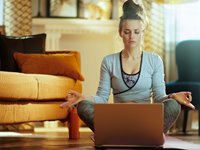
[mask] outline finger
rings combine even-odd
[[[67,96],[67,100],[70,101],[72,100],[70,99],[72,99],[77,96],[71,93],[68,93]]]
[[[67,94],[68,98],[73,98],[78,96],[78,94],[74,92],[70,92]]]
[[[191,102],[192,100],[192,96],[190,94],[185,96],[185,100],[182,102]]]
[[[192,103],[185,101],[182,103],[186,106],[192,108],[190,109],[195,109],[195,107]]]
[[[186,93],[191,94],[191,92],[190,91],[186,91]]]
[[[68,107],[69,103],[67,102],[65,102],[59,105],[61,106],[59,107],[63,108]]]
[[[70,94],[68,92],[65,98],[65,100],[68,100],[70,98]]]
[[[71,101],[69,100],[73,98],[73,95],[68,94],[67,97],[67,101]]]
[[[192,97],[190,93],[188,96],[189,103],[190,102],[192,101]]]
[[[67,102],[68,107],[71,107],[77,103],[79,102],[77,101],[76,97],[71,97],[73,98],[69,98]]]
[[[79,102],[76,98],[72,100],[71,100],[69,104],[71,107],[77,104]]]
[[[71,90],[69,92],[68,90],[67,97],[68,97],[72,95],[73,95],[74,92]]]
[[[60,106],[62,108],[69,108],[69,109],[73,107],[75,104],[74,103],[69,101],[69,102],[62,103]]]
[[[192,93],[189,91],[181,91],[183,92],[179,92],[182,93],[186,94],[187,95]]]
[[[195,106],[193,104],[189,103],[186,105],[194,110],[195,108]]]
[[[67,102],[64,103],[59,106],[62,108],[67,108],[68,113],[69,112],[72,110],[72,106]]]
[[[73,95],[77,95],[78,92],[73,90],[69,90],[71,91],[67,92]]]

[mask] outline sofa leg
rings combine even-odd
[[[79,127],[80,129],[79,117],[77,111],[77,110],[78,109],[74,108],[70,111],[68,123],[69,135],[69,139],[78,139],[80,138],[80,134]]]

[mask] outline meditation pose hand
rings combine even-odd
[[[76,91],[72,90],[70,90],[67,95],[66,98],[67,101],[61,104],[60,107],[64,108],[65,107],[69,107],[70,108],[78,103],[85,98],[82,94]]]
[[[181,104],[191,108],[191,109],[195,109],[195,106],[191,103],[192,101],[192,97],[191,92],[183,91],[184,92],[179,92],[170,94],[169,97],[170,98],[174,99]]]

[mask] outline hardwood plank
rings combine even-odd
[[[36,149],[40,150],[44,149],[48,150],[49,149],[55,149],[59,150],[70,149],[75,150],[80,149],[91,150],[95,149],[93,141],[90,138],[92,132],[86,131],[85,132],[81,132],[80,139],[76,140],[72,140],[68,139],[68,133],[64,132],[51,132],[31,133],[23,133],[10,132],[11,134],[4,132],[4,137],[1,131],[0,134],[0,149],[18,149],[22,150],[24,149],[29,150]],[[197,134],[194,134],[190,135],[169,135],[172,137],[186,141],[200,144],[200,136],[196,135]],[[165,148],[170,149],[170,146]]]

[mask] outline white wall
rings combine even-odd
[[[120,51],[123,45],[121,39],[118,34],[118,21],[114,21],[110,20],[106,21],[95,20],[75,19],[62,19],[56,18],[58,19],[48,18],[44,19],[40,18],[34,18],[33,21],[33,34],[40,33],[44,32],[47,33],[47,37],[46,50],[76,50],[80,52],[81,56],[81,71],[85,78],[85,80],[83,83],[83,94],[90,96],[95,95],[98,85],[100,74],[100,67],[103,57],[109,54]],[[112,101],[112,95],[111,93],[110,101]]]
[[[83,83],[83,93],[87,95],[95,95],[98,84],[99,78],[100,65],[103,58],[105,56],[109,54],[114,52],[113,45],[113,43],[111,37],[103,35],[67,35],[61,37],[60,45],[60,49],[67,49],[65,48],[78,50],[81,54],[81,62],[82,74],[84,75],[85,79]]]

